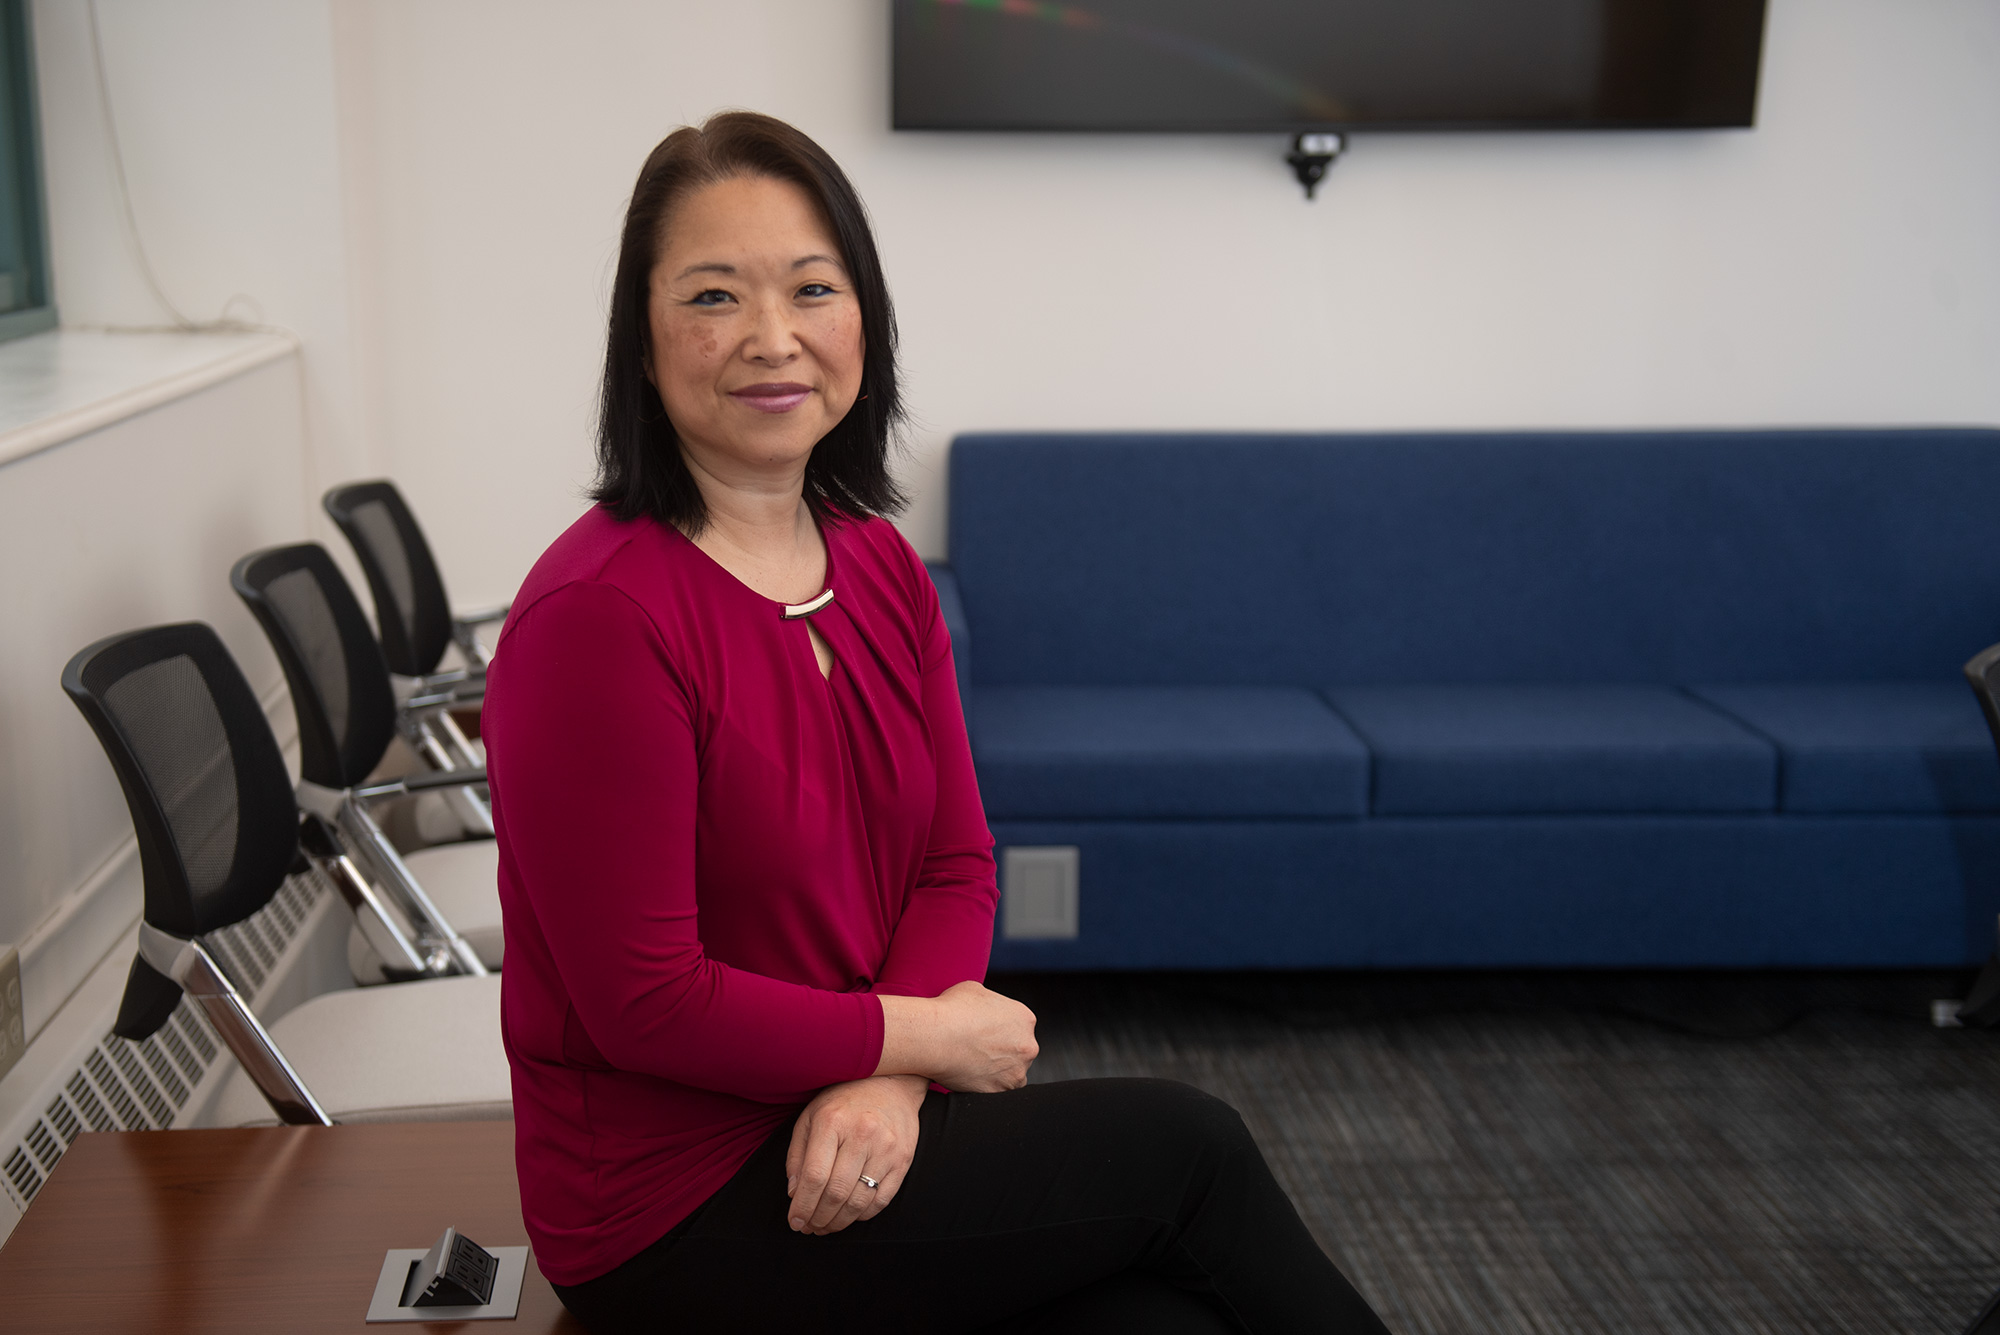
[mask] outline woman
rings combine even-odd
[[[836,165],[802,133],[768,118],[734,112],[670,135],[645,163],[628,209],[610,316],[596,506],[547,551],[520,590],[490,673],[484,712],[507,938],[502,1021],[513,1070],[522,1207],[541,1268],[590,1330],[1074,1329],[1380,1331],[1381,1325],[1311,1241],[1233,1110],[1165,1081],[1093,1081],[1026,1087],[1035,1017],[983,986],[997,890],[940,608],[921,561],[882,516],[900,505],[885,454],[900,415],[891,307],[861,203]]]

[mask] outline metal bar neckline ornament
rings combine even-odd
[[[835,595],[833,588],[829,587],[816,597],[803,603],[783,606],[782,617],[786,621],[810,617],[832,603]]]

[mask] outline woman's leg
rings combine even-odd
[[[1231,1335],[1240,1328],[1209,1302],[1144,1271],[1128,1270],[995,1325],[980,1328],[979,1335],[1165,1335]]]
[[[784,1162],[790,1127],[781,1128],[685,1226],[608,1275],[561,1293],[594,1332],[694,1329],[881,1332],[973,1329],[1014,1318],[1134,1269],[1203,1299],[1239,1331],[1381,1335],[1385,1328],[1312,1240],[1233,1108],[1187,1086],[1165,1081],[1112,1079],[1041,1084],[1005,1094],[930,1096],[923,1107],[916,1158],[898,1197],[880,1216],[824,1238],[792,1233],[787,1225]]]

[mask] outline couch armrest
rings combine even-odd
[[[956,577],[948,564],[939,562],[925,564],[937,591],[944,620],[951,638],[958,686],[962,702],[969,699],[970,669],[970,655],[969,629]]]

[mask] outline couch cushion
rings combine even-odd
[[[1283,687],[974,687],[968,712],[974,754],[987,814],[994,819],[1243,818],[1361,816],[1367,811],[1369,753],[1345,723],[1309,690]]]
[[[977,650],[971,676],[979,684],[1283,684],[1502,680],[1559,684],[1946,678],[1973,648],[1992,641],[2000,568],[1990,557],[2000,500],[2000,430],[1861,430],[1298,435],[1030,434],[958,436],[949,467],[951,560]]]
[[[1367,743],[1375,759],[1373,812],[1408,815],[1628,812],[1754,812],[1774,809],[1778,760],[1772,745],[1730,719],[1668,686],[1416,685],[1330,688],[1325,694]]]
[[[1975,698],[1962,681],[1938,681],[1708,685],[1689,690],[1772,740],[1780,751],[1779,807],[1794,812],[1964,812],[2000,810],[2000,762]]]

